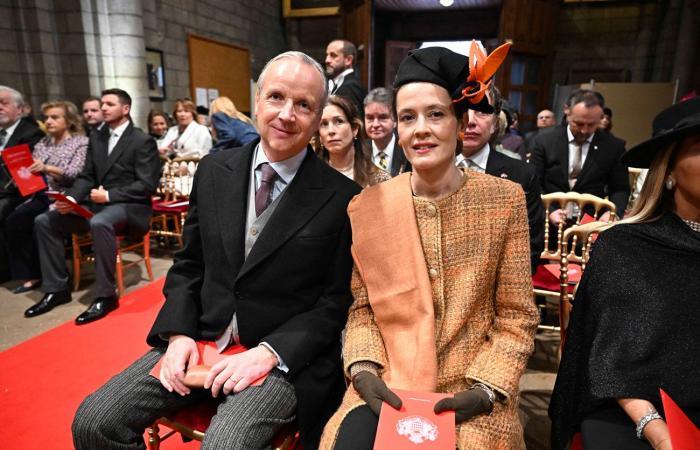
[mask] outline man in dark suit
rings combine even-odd
[[[372,151],[372,159],[375,164],[393,177],[411,170],[411,166],[398,142],[398,137],[395,130],[396,122],[393,111],[391,91],[380,87],[370,91],[364,100],[364,114],[365,130],[371,141]]]
[[[104,127],[104,123],[101,108],[101,99],[96,97],[91,96],[84,100],[82,107],[82,110],[85,130],[88,137],[95,132],[100,130]]]
[[[329,90],[330,94],[344,97],[351,101],[356,107],[361,117],[364,113],[363,106],[363,100],[366,94],[366,90],[362,87],[353,68],[357,60],[357,49],[355,45],[349,41],[345,40],[335,40],[328,44],[326,51],[325,66],[326,74],[329,80]]]
[[[561,125],[542,132],[535,139],[532,158],[544,193],[571,191],[592,194],[601,198],[607,197],[616,205],[616,212],[619,217],[623,216],[628,200],[630,191],[627,168],[619,161],[625,150],[624,142],[609,133],[598,130],[598,126],[603,116],[604,99],[601,94],[590,90],[580,89],[572,92],[565,106],[565,110],[567,125]],[[550,213],[550,222],[554,225],[565,219],[566,211],[561,208]]]
[[[115,282],[116,249],[116,233],[141,237],[148,230],[151,213],[151,195],[156,189],[160,173],[160,164],[155,142],[151,137],[134,127],[130,120],[131,97],[124,90],[110,89],[102,92],[101,107],[106,125],[101,131],[91,134],[84,168],[71,188],[64,193],[76,202],[85,204],[95,215],[88,219],[72,213],[72,203],[57,201],[53,210],[40,215],[35,219],[35,232],[39,250],[42,279],[41,289],[45,294],[41,301],[24,311],[27,318],[48,312],[56,306],[71,301],[69,275],[65,263],[64,237],[70,234],[90,232],[94,241],[96,276],[96,297],[88,309],[76,318],[76,324],[85,324],[103,317],[118,306]]]
[[[21,93],[8,86],[0,86],[0,152],[4,149],[23,144],[27,144],[32,152],[35,145],[44,135],[34,120],[22,117],[23,113],[24,101]],[[23,200],[2,159],[0,157],[0,282],[10,279],[9,264],[7,260],[4,231],[6,218]]]
[[[501,109],[502,102],[499,91],[492,85],[487,95],[489,102],[494,108],[494,113],[484,113],[472,110],[468,110],[463,116],[463,129],[462,151],[456,158],[456,166],[510,180],[521,185],[525,193],[527,207],[530,236],[531,260],[531,272],[535,273],[539,261],[539,257],[544,247],[544,209],[540,194],[540,186],[536,174],[535,168],[524,162],[507,156],[494,150],[489,144],[496,129],[496,121]]]
[[[266,447],[278,428],[296,418],[304,448],[316,449],[324,424],[339,404],[345,389],[340,359],[340,338],[350,304],[351,237],[346,207],[360,187],[318,159],[307,144],[318,126],[327,94],[323,70],[314,60],[301,52],[288,52],[271,59],[258,78],[256,109],[260,138],[242,147],[221,151],[202,160],[196,173],[184,234],[185,244],[168,273],[164,290],[166,301],[147,339],[154,348],[86,400],[76,414],[73,431],[76,448],[121,448],[141,442],[144,429],[162,414],[223,393],[223,399],[204,439],[205,448],[254,449]],[[220,352],[238,342],[248,350],[223,359],[209,370],[203,388],[192,391],[183,384],[186,369],[197,360],[196,340],[214,341]],[[147,374],[163,356],[159,380]],[[251,381],[267,376],[262,385],[250,388]],[[122,386],[129,386],[128,392],[122,394]]]

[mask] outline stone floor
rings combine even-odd
[[[0,285],[0,352],[7,349],[74,318],[88,306],[93,298],[92,290],[94,282],[92,267],[85,266],[79,291],[73,293],[73,302],[59,306],[49,313],[29,319],[23,317],[23,311],[41,298],[43,293],[36,291],[15,295],[9,291],[17,285],[16,281]],[[557,362],[558,333],[544,332],[537,335],[535,352],[529,362],[528,367],[520,382],[521,396],[520,417],[525,429],[525,439],[529,450],[548,450],[550,423],[546,413],[556,374]],[[164,276],[172,263],[172,251],[154,247],[152,251],[152,265],[155,279]],[[148,283],[145,268],[140,264],[126,270],[124,275],[127,293]]]

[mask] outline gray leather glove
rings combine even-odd
[[[367,371],[362,371],[352,378],[352,382],[354,387],[361,397],[375,414],[379,417],[383,401],[395,409],[400,409],[402,405],[401,399],[387,387],[385,383],[377,376]]]
[[[450,410],[455,410],[455,421],[457,424],[465,421],[479,414],[491,411],[493,407],[486,392],[478,388],[457,392],[452,398],[447,398],[440,400],[435,406],[433,411],[437,414]]]

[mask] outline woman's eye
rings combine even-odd
[[[432,111],[428,113],[428,117],[432,119],[438,119],[443,117],[444,115],[445,114],[441,111]]]
[[[399,120],[402,122],[406,122],[412,120],[413,118],[414,117],[410,114],[403,114],[399,116]]]

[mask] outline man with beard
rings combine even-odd
[[[326,51],[325,67],[326,74],[329,80],[329,91],[330,95],[335,95],[344,97],[350,100],[357,108],[360,115],[364,116],[363,103],[366,94],[366,90],[361,86],[356,76],[354,68],[357,58],[357,49],[355,45],[349,41],[345,40],[335,40],[328,44]]]

